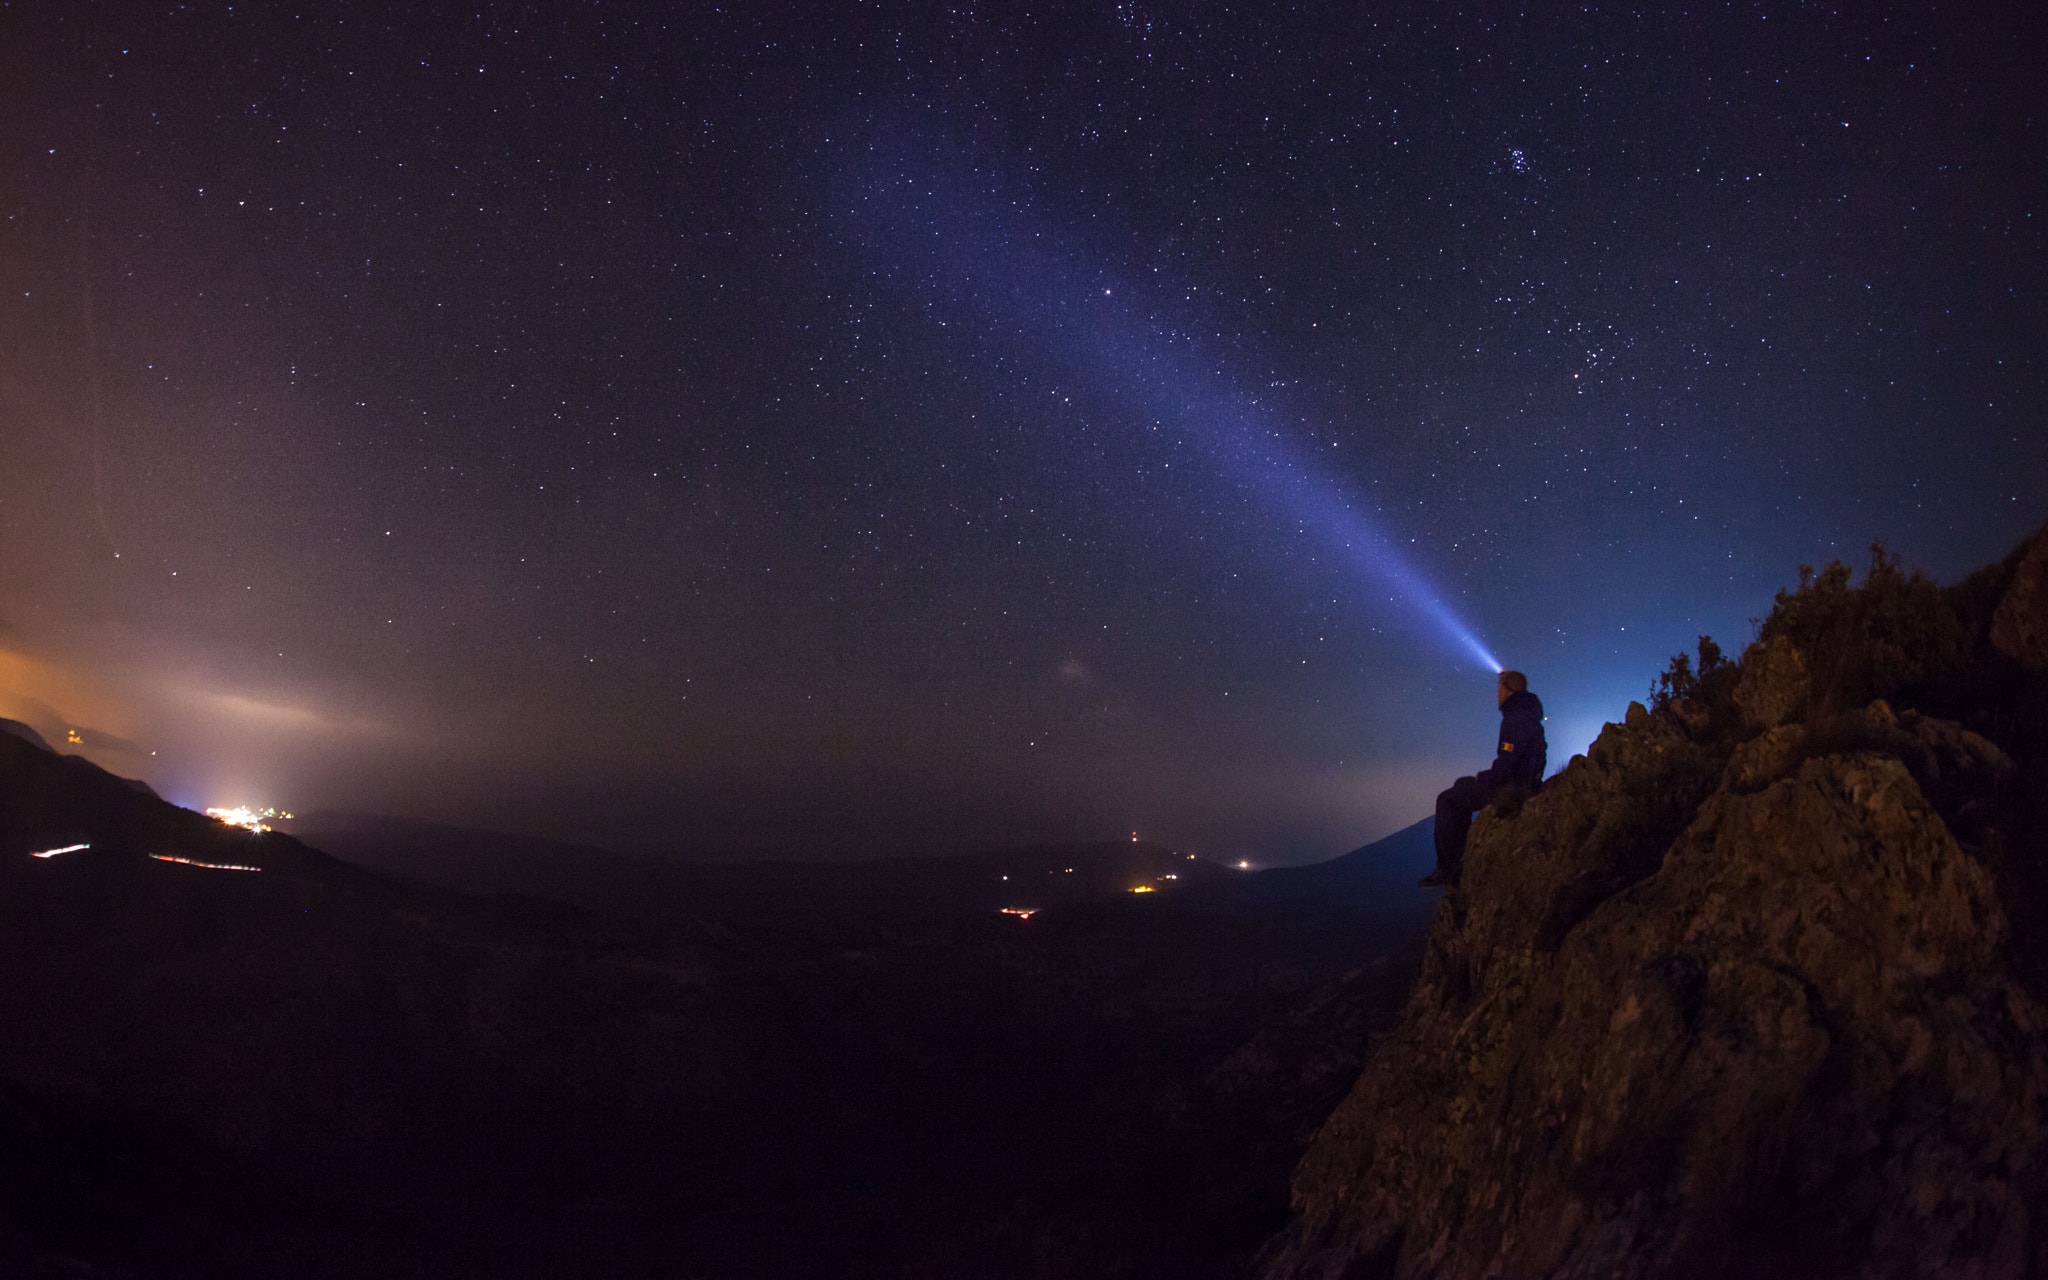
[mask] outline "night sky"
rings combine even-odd
[[[1394,5],[559,4],[455,9],[311,4],[0,5],[0,709],[182,803],[376,811],[699,856],[843,856],[1141,834],[1200,854],[1273,863],[1329,858],[1426,815],[1434,791],[1491,758],[1494,659],[1530,674],[1560,767],[1702,631],[1737,649],[1801,562],[1863,561],[1874,538],[1944,581],[2003,554],[2048,516],[2048,132],[2043,19],[2036,5],[1598,7]]]

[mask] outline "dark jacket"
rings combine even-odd
[[[1510,695],[1500,706],[1502,719],[1497,757],[1487,773],[1492,780],[1519,785],[1533,790],[1540,786],[1547,766],[1547,744],[1543,728],[1544,712],[1541,702],[1533,693],[1522,691]]]

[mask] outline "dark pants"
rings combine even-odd
[[[1460,876],[1464,849],[1474,814],[1509,784],[1507,780],[1490,776],[1495,771],[1489,770],[1479,775],[1462,777],[1437,797],[1434,836],[1438,874],[1454,884]]]

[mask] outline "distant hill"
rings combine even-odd
[[[280,824],[301,840],[356,866],[444,888],[479,894],[527,894],[599,909],[631,910],[643,904],[643,886],[662,869],[651,862],[597,847],[370,814],[317,811]]]
[[[821,863],[782,860],[708,864],[636,857],[591,846],[373,815],[315,812],[293,825],[295,836],[356,866],[463,892],[528,894],[599,910],[641,915],[686,914],[777,916],[800,910],[984,912],[1010,908],[1032,911],[1117,900],[1140,890],[1180,904],[1278,905],[1290,902],[1426,911],[1435,898],[1415,885],[1434,863],[1431,818],[1323,864],[1244,871],[1144,842],[1107,841],[1035,846],[958,855]]]
[[[42,736],[32,727],[20,721],[0,717],[0,733],[10,734],[54,754],[54,750]]]
[[[166,803],[76,757],[59,757],[0,735],[0,1026],[0,1075],[35,1097],[77,1100],[92,1113],[142,1114],[157,1128],[322,1193],[401,1199],[494,1187],[506,1195],[591,1179],[617,1159],[651,1160],[677,1178],[730,1176],[695,1139],[678,1147],[678,1135],[714,1133],[772,1108],[760,1091],[788,1073],[738,997],[761,981],[754,966],[712,933],[671,925],[658,934],[530,900],[476,899],[412,888],[343,864],[278,833],[257,835]]]

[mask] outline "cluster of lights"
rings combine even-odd
[[[1027,919],[1038,912],[1039,908],[1001,907],[1001,913]],[[1134,894],[1154,893],[1158,891],[1156,884],[1140,884],[1131,887],[1129,891]],[[1158,881],[1177,881],[1178,873],[1166,873],[1154,878]],[[1047,874],[1074,874],[1076,869],[1069,867],[1057,870],[1048,870]],[[1249,869],[1249,862],[1238,862],[1240,868]],[[1134,843],[1140,838],[1135,830],[1131,836]],[[1006,882],[1011,878],[1006,874],[1001,874],[1000,879]],[[1197,855],[1189,854],[1187,858],[1192,861],[1197,859]]]
[[[174,855],[158,854],[148,855],[154,860],[203,868],[236,871],[259,871],[263,868],[247,865],[212,863]]]
[[[243,827],[254,833],[261,833],[270,830],[267,821],[273,819],[291,820],[292,815],[269,807],[254,809],[246,807],[229,808],[209,808],[204,811],[207,815],[231,826]]]

